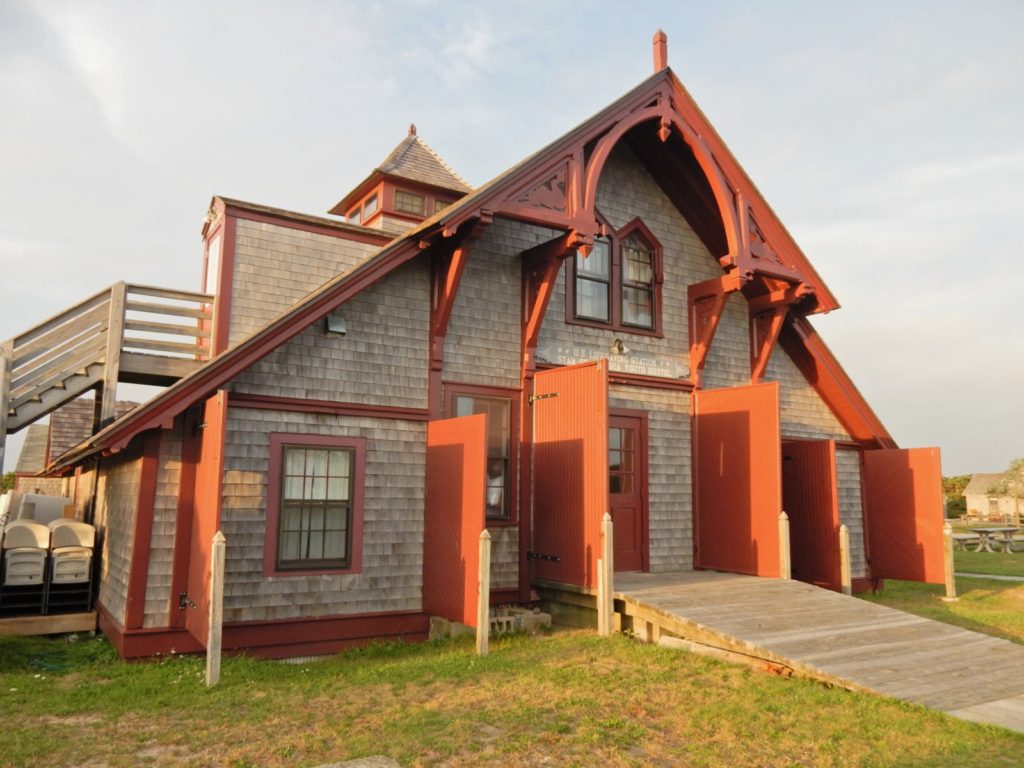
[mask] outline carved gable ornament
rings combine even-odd
[[[538,209],[560,213],[566,213],[568,208],[567,197],[567,192],[569,173],[568,162],[564,162],[553,169],[550,168],[514,193],[507,198],[515,207]]]

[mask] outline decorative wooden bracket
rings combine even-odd
[[[702,374],[713,339],[722,315],[729,293],[739,290],[745,282],[735,271],[721,277],[690,285],[688,289],[689,315],[690,360],[691,380],[694,387],[700,387]]]
[[[789,310],[788,305],[781,305],[750,315],[750,344],[751,384],[762,383],[769,359]]]
[[[428,394],[432,414],[440,415],[440,384],[444,363],[444,349],[449,323],[463,273],[474,243],[483,233],[492,220],[490,216],[482,216],[469,225],[464,225],[458,233],[445,233],[442,248],[434,255],[432,266],[429,381]]]
[[[535,368],[534,356],[541,326],[562,264],[565,258],[575,253],[577,248],[592,247],[592,238],[573,231],[563,236],[546,242],[527,251],[522,254],[523,270],[523,292],[522,303],[523,311],[521,335],[521,380],[532,378]]]
[[[785,286],[771,291],[766,294],[750,299],[748,307],[749,317],[751,383],[760,383],[764,378],[769,360],[790,309],[806,296],[813,294],[813,289],[803,284],[789,285],[776,280],[776,284]]]

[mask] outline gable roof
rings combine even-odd
[[[975,473],[961,494],[965,496],[970,495],[989,495],[989,488],[999,483],[1004,479],[1005,473]]]
[[[398,236],[370,258],[330,280],[256,332],[214,358],[146,404],[106,428],[64,456],[51,469],[56,472],[98,451],[119,451],[138,433],[156,427],[169,427],[174,417],[193,403],[213,393],[245,369],[368,286],[452,235],[465,234],[480,220],[504,213],[501,205],[565,157],[583,157],[584,147],[611,133],[622,116],[647,108],[653,97],[668,98],[692,131],[708,146],[715,164],[749,207],[766,239],[795,266],[814,296],[813,312],[838,308],[838,302],[671,70],[666,67],[566,134],[451,205]],[[791,347],[804,356],[816,373],[808,378],[837,414],[842,409],[852,414],[841,420],[857,441],[894,448],[895,442],[806,319],[797,317],[788,334]]]
[[[403,179],[454,192],[461,196],[472,191],[472,187],[460,176],[430,147],[416,135],[415,126],[410,126],[410,132],[369,175],[341,200],[330,209],[329,213],[342,215],[368,191],[369,186],[383,176]]]
[[[49,457],[58,457],[91,435],[95,411],[95,400],[88,398],[79,398],[69,402],[56,410],[50,415],[49,438]],[[115,404],[115,420],[125,415],[139,405],[137,402],[117,400]]]

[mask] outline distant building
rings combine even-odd
[[[1002,521],[1013,518],[1021,512],[1020,502],[1011,495],[995,492],[996,488],[1002,483],[1005,477],[1005,473],[978,473],[973,475],[971,480],[964,490],[963,495],[965,499],[968,518],[986,521]]]

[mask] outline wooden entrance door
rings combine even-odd
[[[596,588],[596,563],[601,551],[601,519],[608,507],[607,440],[607,361],[600,361],[538,372],[534,380],[534,395],[532,400],[534,467],[534,514],[533,551],[543,557],[532,561],[532,575],[537,578]]]
[[[839,591],[841,584],[838,533],[839,527],[838,486],[835,443],[831,440],[786,440],[782,444],[783,507],[789,518],[792,578]]]
[[[648,526],[645,501],[646,495],[646,437],[643,418],[639,416],[618,415],[613,413],[609,417],[608,450],[609,480],[609,507],[614,527],[614,571],[647,571],[646,543]]]
[[[871,574],[873,578],[891,578],[938,584],[944,583],[944,555],[942,479],[939,448],[867,450],[864,454],[864,489],[866,522],[871,555]]]
[[[696,564],[698,568],[772,577],[779,577],[779,551],[778,520],[781,509],[781,444],[778,382],[694,392],[694,456]]]

